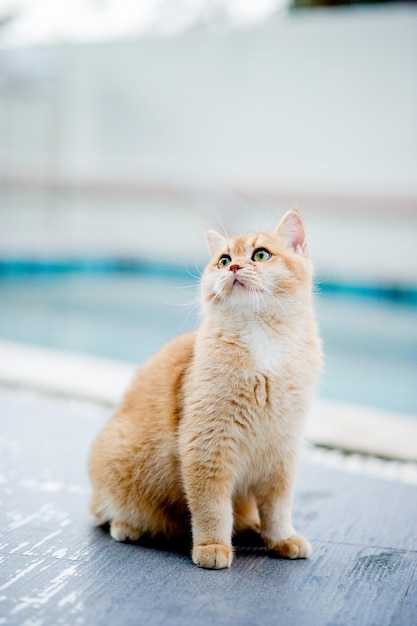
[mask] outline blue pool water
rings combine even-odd
[[[198,294],[197,280],[184,275],[129,271],[98,271],[85,270],[76,272],[31,272],[3,273],[0,277],[0,338],[7,339],[141,363],[165,341],[198,325],[198,307],[191,304]],[[417,308],[414,304],[368,295],[325,289],[317,295],[317,313],[325,348],[326,366],[319,388],[319,395],[325,398],[377,407],[387,410],[417,414]]]

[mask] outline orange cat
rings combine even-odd
[[[118,541],[138,539],[142,534],[176,536],[192,531],[193,543],[192,559],[199,567],[220,569],[231,565],[233,555],[231,541],[233,532],[245,529],[258,531],[269,550],[278,557],[307,558],[311,550],[307,541],[295,532],[291,521],[292,495],[305,417],[321,365],[321,348],[312,307],[312,275],[302,221],[297,209],[286,214],[275,232],[260,232],[227,239],[213,230],[206,232],[212,258],[202,277],[202,298],[206,316],[198,330],[175,338],[163,347],[139,370],[118,411],[98,436],[91,451],[89,471],[93,488],[91,510],[98,524],[110,523],[110,534]]]

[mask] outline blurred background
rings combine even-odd
[[[198,277],[207,260],[204,227],[225,228],[231,234],[276,226],[284,212],[297,203],[304,218],[317,277],[317,311],[325,345],[326,367],[318,393],[324,398],[417,416],[417,5],[413,3],[382,3],[251,0],[0,0],[0,339],[141,363],[169,337],[198,325]]]

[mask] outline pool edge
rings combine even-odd
[[[0,384],[66,396],[72,398],[86,400],[115,407],[121,399],[138,366],[138,364],[42,347],[10,341],[0,340]],[[308,416],[306,428],[306,437],[312,443],[319,446],[402,461],[417,461],[417,417],[361,406],[320,399],[316,399]]]

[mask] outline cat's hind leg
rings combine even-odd
[[[138,540],[143,534],[141,530],[132,526],[124,521],[116,520],[112,520],[110,524],[110,533],[111,537],[117,541],[123,542],[127,540],[134,541]]]
[[[249,531],[259,533],[260,531],[260,520],[259,513],[254,493],[250,492],[248,494],[236,496],[234,499],[234,525],[233,527],[234,533]]]
[[[110,499],[105,497],[104,495],[99,496],[97,492],[93,492],[90,501],[90,511],[93,517],[95,525],[102,526],[108,523],[110,524],[110,533],[113,538],[118,541],[124,541],[129,540],[134,541],[140,538],[143,533],[140,529],[129,523],[121,519],[121,516],[115,515]]]

